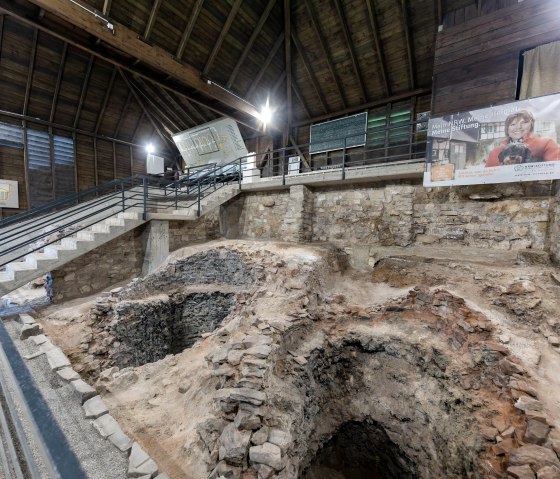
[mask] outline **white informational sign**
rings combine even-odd
[[[218,165],[223,165],[232,161],[238,158],[247,156],[248,152],[236,122],[229,118],[222,118],[173,135],[173,138],[185,162],[186,167],[198,166],[210,163],[214,163]]]
[[[299,174],[300,170],[300,156],[293,156],[288,158],[288,175],[295,175]]]
[[[257,179],[260,172],[256,168],[256,154],[252,151],[247,158],[242,162],[242,183],[251,183]]]
[[[0,179],[0,208],[19,208],[18,189],[18,182],[16,181],[6,180]]]
[[[146,168],[147,174],[160,174],[165,172],[165,168],[164,164],[165,162],[164,158],[152,154],[148,154],[147,159]]]
[[[428,141],[426,158],[427,166],[424,176],[424,186],[442,186],[487,184],[556,179],[560,179],[560,147],[558,143],[560,132],[560,94],[554,94],[483,109],[459,113],[431,119],[428,125]]]

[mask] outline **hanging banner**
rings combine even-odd
[[[187,167],[198,166],[213,163],[219,165],[223,165],[232,161],[237,158],[247,156],[248,152],[236,122],[229,118],[221,118],[173,135],[173,139],[177,146],[184,160]]]
[[[560,148],[558,144],[558,138],[560,134],[560,93],[516,102],[508,104],[433,118],[429,120],[426,158],[427,166],[424,176],[424,186],[441,186],[486,184],[555,179],[560,178]]]

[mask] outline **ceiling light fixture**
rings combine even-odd
[[[74,0],[69,0],[71,3],[81,8],[103,22],[105,22],[107,28],[111,31],[114,36],[115,34],[114,25],[107,19],[101,15],[99,15],[96,11],[90,10],[81,4],[77,2]]]
[[[146,150],[148,154],[153,154],[155,152],[155,148],[153,144],[151,143],[150,143],[146,145]]]

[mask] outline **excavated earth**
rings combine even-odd
[[[47,333],[71,358],[74,368],[102,394],[110,412],[172,478],[251,479],[491,478],[544,479],[560,477],[560,355],[560,277],[556,268],[542,263],[540,256],[524,255],[516,263],[455,251],[446,259],[414,255],[413,249],[381,258],[369,274],[350,269],[345,252],[332,246],[236,241],[220,241],[186,248],[173,254],[155,273],[96,297],[46,308],[41,319]]]

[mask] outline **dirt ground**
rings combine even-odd
[[[248,285],[245,291],[251,299],[237,307],[222,323],[232,338],[252,333],[256,327],[251,317],[276,317],[282,322],[286,315],[304,309],[309,314],[316,312],[314,327],[324,327],[332,336],[331,340],[342,337],[359,323],[375,317],[392,304],[403,300],[413,288],[444,289],[456,297],[464,299],[468,307],[483,314],[492,323],[494,340],[508,348],[528,372],[546,413],[555,428],[560,427],[560,349],[555,345],[560,332],[560,270],[551,264],[529,264],[525,261],[517,261],[513,252],[492,252],[419,248],[391,249],[384,258],[382,253],[372,272],[361,272],[331,264],[323,246],[224,240],[187,248],[172,254],[168,262],[212,248],[232,248],[254,257],[254,263],[261,262],[265,270],[257,286]],[[198,424],[217,415],[217,406],[212,396],[221,383],[207,364],[207,356],[225,343],[224,335],[217,333],[207,335],[189,349],[156,362],[119,371],[115,369],[100,375],[106,380],[98,382],[111,412],[126,432],[137,440],[172,478],[206,479],[215,458],[201,454]],[[36,313],[51,341],[68,353],[85,356],[94,332],[89,313],[99,295],[40,308]],[[306,285],[288,285],[312,273],[318,280],[314,294],[303,294]],[[329,312],[341,315],[334,323],[321,315],[323,310],[316,302],[329,301]],[[275,268],[271,259],[282,262],[283,267]]]

